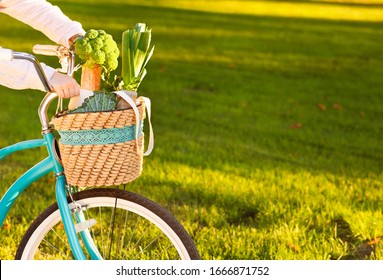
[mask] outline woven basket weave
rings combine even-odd
[[[141,174],[143,159],[144,135],[140,133],[136,140],[133,132],[133,139],[126,140],[126,135],[121,140],[112,140],[113,143],[108,143],[109,135],[118,132],[119,137],[126,128],[135,131],[136,119],[133,109],[126,109],[107,112],[94,112],[58,115],[53,118],[53,122],[56,130],[60,133],[61,137],[59,147],[67,181],[71,185],[81,187],[115,186],[133,181]],[[81,143],[81,141],[63,142],[63,134],[73,133],[77,137],[76,133],[85,133],[85,138],[91,143],[101,142],[101,144],[93,144]],[[137,107],[139,112],[140,120],[139,124],[142,125],[145,114],[145,103],[141,100]],[[93,135],[103,139],[92,139]]]

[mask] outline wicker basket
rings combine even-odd
[[[136,117],[133,109],[129,109],[106,112],[99,112],[68,114],[56,115],[53,119],[54,126],[61,136],[60,143],[60,152],[68,184],[79,187],[88,187],[113,186],[127,183],[133,181],[141,174],[143,161],[144,136],[142,131],[143,121],[145,117],[145,102],[139,98],[137,107],[140,118],[138,139],[136,136]]]

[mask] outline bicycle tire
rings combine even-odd
[[[90,228],[92,236],[104,259],[201,259],[193,241],[181,224],[175,219],[173,215],[156,203],[138,194],[118,189],[92,189],[73,194],[74,201],[81,205],[88,218],[97,217],[97,224]],[[38,216],[26,232],[18,248],[15,259],[74,259],[68,244],[61,244],[67,242],[57,204],[54,203]],[[114,228],[111,233],[111,228],[104,219],[109,214],[113,215],[113,224],[119,226],[118,230]],[[107,234],[110,238],[108,248],[105,248],[103,234]],[[124,228],[120,227],[122,223],[116,222],[116,215],[122,222],[122,217],[125,221]],[[119,235],[117,242],[114,234],[118,231],[124,235]],[[70,208],[75,209],[74,203],[70,203]],[[144,233],[139,238],[138,233]],[[116,242],[124,245],[115,245]]]

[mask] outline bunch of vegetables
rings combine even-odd
[[[150,47],[151,41],[151,30],[143,23],[137,23],[133,29],[127,30],[122,34],[122,50],[121,55],[122,67],[122,71],[121,75],[114,75],[113,80],[110,81],[111,72],[117,68],[120,53],[116,43],[111,36],[102,30],[96,30],[92,29],[87,32],[84,37],[77,40],[74,42],[75,54],[81,59],[82,67],[81,88],[93,91],[93,95],[85,99],[82,105],[76,109],[71,111],[73,113],[79,112],[106,111],[117,109],[122,109],[128,106],[124,100],[118,98],[112,91],[123,90],[128,91],[130,96],[134,98],[140,84],[147,72],[145,68],[154,51],[154,46]],[[103,80],[105,88],[101,91],[101,79]]]

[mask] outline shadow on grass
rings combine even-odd
[[[377,243],[375,243],[376,240],[371,240],[359,241],[355,236],[348,222],[342,217],[339,217],[333,221],[338,235],[338,238],[349,245],[348,254],[340,258],[346,260],[368,260],[374,255]],[[379,242],[380,238],[378,238],[377,242]]]

